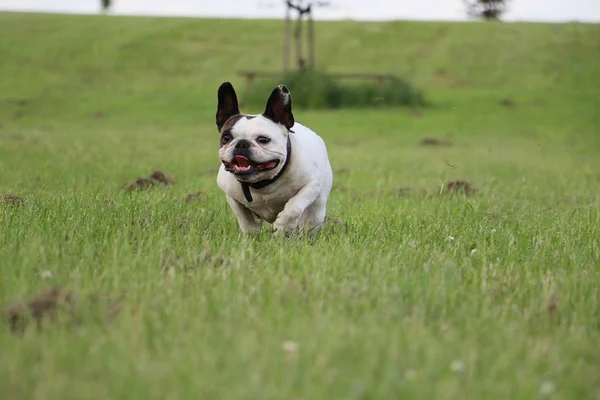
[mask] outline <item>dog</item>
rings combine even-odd
[[[240,114],[236,92],[230,82],[225,82],[218,88],[218,103],[216,115],[216,123],[220,136],[219,156],[221,163],[217,178],[218,187],[225,193],[229,206],[237,218],[240,230],[245,233],[257,233],[261,228],[264,220],[272,224],[275,232],[287,235],[298,233],[319,231],[325,219],[327,202],[333,183],[333,175],[325,143],[315,132],[294,120],[291,94],[285,86],[279,85],[271,93],[263,113],[259,115]]]

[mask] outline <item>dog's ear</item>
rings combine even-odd
[[[216,122],[219,132],[227,120],[232,116],[240,113],[238,103],[236,92],[230,82],[223,82],[218,89],[218,105],[216,115]]]
[[[263,114],[265,117],[277,123],[284,125],[287,129],[291,129],[294,124],[294,118],[292,112],[292,106],[291,95],[288,89],[283,85],[278,85],[272,92],[267,102],[266,108]]]

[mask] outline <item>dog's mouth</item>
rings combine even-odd
[[[233,161],[231,162],[222,161],[227,171],[231,172],[236,175],[249,175],[271,170],[277,167],[280,161],[278,160],[273,160],[263,163],[257,163],[241,155],[236,155]]]

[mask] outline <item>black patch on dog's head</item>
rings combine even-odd
[[[218,90],[218,105],[216,115],[216,124],[219,132],[221,132],[225,123],[233,116],[240,114],[236,92],[230,82],[223,82]]]
[[[240,119],[244,118],[248,119],[252,119],[257,116],[241,114],[237,114],[227,119],[220,129],[221,136],[220,147],[222,147],[230,141],[224,141],[223,139],[225,135],[232,135],[231,130]]]
[[[220,128],[220,131],[223,135],[226,131],[230,131],[233,127],[240,119],[244,117],[245,116],[241,114],[237,114],[232,116],[225,121]]]
[[[291,129],[294,124],[294,117],[292,113],[292,108],[291,95],[288,89],[283,85],[278,85],[272,92],[268,100],[263,116],[271,120],[276,123],[279,123],[285,126],[288,130]]]

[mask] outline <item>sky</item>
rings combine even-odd
[[[283,1],[274,0],[113,0],[112,14],[125,15],[145,15],[262,18],[282,18],[284,12]],[[429,20],[467,20],[463,0],[335,0],[333,8],[319,8],[314,13],[316,19],[389,20],[394,19]],[[507,13],[503,19],[509,21],[568,22],[572,21],[591,22],[600,22],[600,0],[510,0]],[[28,11],[74,13],[98,13],[100,0],[0,0],[0,11]]]

